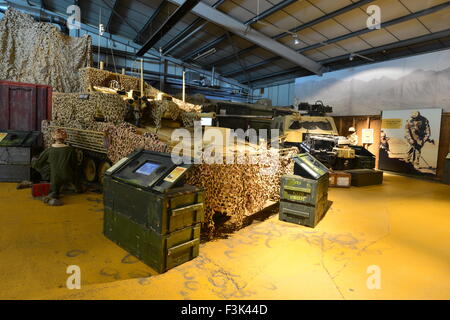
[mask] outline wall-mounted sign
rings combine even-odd
[[[374,142],[374,129],[362,129],[362,144],[373,144]]]

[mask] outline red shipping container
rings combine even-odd
[[[51,184],[49,183],[41,183],[37,184],[33,184],[32,189],[32,196],[35,197],[44,197],[49,195],[51,187]]]
[[[0,81],[0,130],[36,131],[41,131],[41,122],[44,120],[51,120],[52,102],[52,86],[20,83],[4,81]]]

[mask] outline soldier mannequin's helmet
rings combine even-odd
[[[350,132],[356,132],[356,129],[353,127],[351,127],[347,130]]]
[[[418,118],[416,117],[420,116],[420,112],[419,111],[415,111],[411,113],[411,118]]]
[[[54,140],[61,141],[65,141],[67,138],[67,132],[63,129],[59,129],[61,128],[54,130],[52,133],[52,137]]]

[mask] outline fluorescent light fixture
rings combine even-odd
[[[193,58],[194,61],[202,58],[206,58],[206,57],[211,55],[215,53],[216,53],[216,48],[213,48],[209,50],[205,52],[204,52]]]

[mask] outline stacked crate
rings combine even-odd
[[[169,190],[167,193],[150,192],[137,188],[131,189],[125,184],[105,176],[104,193],[104,204],[105,208],[104,223],[104,232],[107,237],[157,271],[161,273],[197,257],[199,253],[200,235],[200,225],[204,218],[203,198],[204,191],[196,187],[186,185],[182,187]]]
[[[325,214],[329,207],[328,195],[329,179],[329,173],[327,168],[310,154],[307,153],[294,156],[294,175],[284,175],[281,179],[281,186],[279,219],[288,222],[294,223],[311,227],[315,227]]]
[[[371,169],[375,168],[375,163],[376,159],[375,157],[370,151],[363,147],[359,146],[351,146],[353,147],[351,148],[355,150],[355,168],[358,169]]]
[[[0,132],[0,182],[18,182],[31,180],[31,160],[33,155],[37,151],[40,139],[40,132],[34,131],[7,131],[3,132]]]

